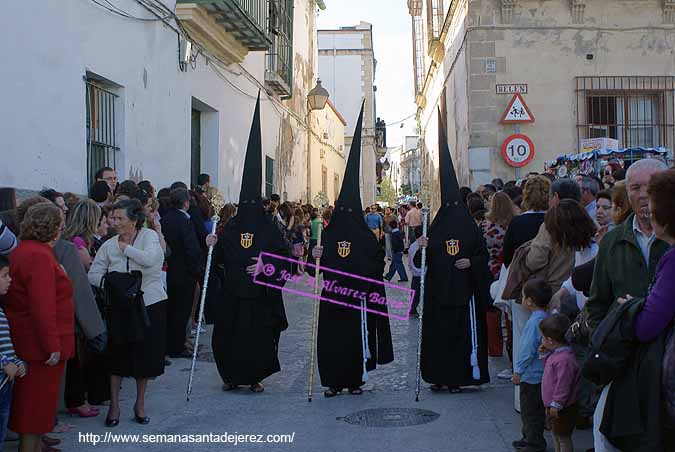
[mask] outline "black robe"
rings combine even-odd
[[[323,386],[334,388],[357,388],[364,384],[363,374],[362,319],[362,310],[322,300],[320,303],[317,346],[319,375]],[[323,256],[321,260],[321,266],[381,281],[384,269],[384,252],[373,233],[367,227],[360,213],[348,212],[346,207],[337,207],[329,224],[322,236]],[[365,365],[368,371],[375,369],[377,364],[386,364],[393,361],[393,348],[386,303],[382,304],[374,302],[376,293],[381,302],[386,296],[383,285],[327,271],[323,272],[324,286],[322,297],[360,307],[360,297],[355,295],[356,291],[366,297],[366,307],[379,313],[366,312],[368,346],[371,356]],[[348,242],[349,254],[342,258],[338,253],[339,242]],[[350,296],[334,292],[335,286],[346,287],[354,291]],[[326,288],[327,284],[334,281],[333,289]]]
[[[429,383],[453,387],[477,385],[489,382],[487,344],[486,310],[490,303],[489,286],[488,254],[481,232],[468,215],[465,206],[461,205],[454,208],[444,207],[446,211],[437,218],[428,235],[427,266],[423,312],[423,330],[421,360],[422,378]],[[471,364],[472,340],[470,321],[470,302],[472,295],[475,300],[476,320],[478,343],[478,362],[480,370],[480,379],[473,379]],[[455,261],[467,257],[471,262],[470,269],[460,270],[455,267]],[[457,240],[458,250],[448,244],[451,240]]]
[[[212,346],[219,373],[223,381],[233,384],[244,385],[254,384],[279,371],[278,348],[280,333],[288,327],[281,291],[273,288],[254,283],[252,275],[246,273],[246,267],[254,263],[253,258],[263,251],[284,256],[288,255],[287,244],[278,229],[269,218],[261,214],[253,218],[235,217],[229,222],[220,236],[214,251],[212,268],[224,268],[224,274],[221,299],[214,307],[215,313]],[[252,245],[248,248],[243,248],[241,234],[253,233]],[[257,280],[264,280],[264,274],[259,274]]]

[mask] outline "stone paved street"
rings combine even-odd
[[[506,367],[506,360],[491,360],[492,383],[479,390],[466,390],[459,395],[431,393],[424,384],[420,402],[414,401],[417,320],[391,322],[395,351],[395,362],[372,373],[362,396],[353,396],[346,393],[332,399],[324,399],[316,372],[313,403],[308,403],[306,389],[308,374],[312,307],[310,299],[284,294],[290,328],[282,335],[280,357],[283,371],[265,380],[265,393],[253,394],[246,387],[231,393],[221,392],[221,383],[214,362],[198,362],[192,399],[188,404],[185,397],[189,366],[189,359],[175,359],[164,375],[149,385],[146,408],[152,422],[146,426],[135,425],[131,416],[135,387],[131,380],[124,380],[121,422],[117,428],[109,429],[104,426],[105,406],[99,418],[81,419],[60,415],[61,419],[76,426],[72,432],[58,435],[63,441],[63,451],[113,451],[132,450],[161,451],[176,450],[209,451],[233,450],[244,451],[278,451],[291,450],[313,452],[407,451],[412,452],[456,451],[509,451],[511,441],[518,439],[520,421],[512,406],[513,392],[510,382],[496,379],[496,373]],[[78,440],[79,434],[92,433],[103,435],[107,432],[118,434],[221,434],[225,433],[252,434],[295,434],[292,444],[98,444]],[[378,408],[418,408],[433,411],[441,416],[423,425],[399,427],[366,427],[347,423],[342,418],[357,411]],[[577,450],[584,450],[592,445],[590,432],[575,432]],[[203,336],[205,355],[210,351],[210,331]]]

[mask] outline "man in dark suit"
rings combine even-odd
[[[203,272],[204,257],[192,222],[188,210],[190,206],[190,195],[187,189],[179,188],[171,191],[170,199],[172,207],[161,220],[162,230],[171,253],[168,259],[167,280],[168,305],[167,310],[167,341],[166,350],[168,355],[174,358],[191,356],[185,349],[187,325],[191,313],[195,290],[198,279]]]
[[[205,219],[195,199],[193,199],[195,195],[188,190],[190,195],[190,204],[186,211],[194,228],[199,245],[204,253],[208,251],[205,242],[206,237],[210,231],[207,231],[205,224]],[[188,189],[187,185],[182,182],[175,182],[169,187],[172,191],[179,188]]]

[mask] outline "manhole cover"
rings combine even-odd
[[[437,413],[429,410],[408,408],[380,408],[376,409],[368,409],[349,414],[343,418],[339,418],[350,424],[368,427],[398,427],[420,425],[435,421],[440,415]]]

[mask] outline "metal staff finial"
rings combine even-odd
[[[416,377],[415,402],[419,402],[419,398],[421,383],[421,353],[422,333],[423,323],[424,305],[419,316],[418,335],[417,354]],[[421,303],[424,303],[425,284],[426,266],[426,246],[422,248],[420,286],[420,293],[419,295]],[[423,207],[423,227],[422,236],[427,237],[429,211],[429,207]]]
[[[208,252],[206,267],[200,302],[199,310],[198,323],[195,336],[195,341],[188,383],[187,394],[187,400],[189,403],[191,394],[196,361],[199,344],[200,331],[201,329],[206,296],[212,259],[213,246],[210,246]],[[215,192],[211,200],[211,204],[215,214],[212,217],[212,226],[211,235],[215,235],[217,226],[220,220],[219,213],[225,204],[224,200],[219,192]]]

